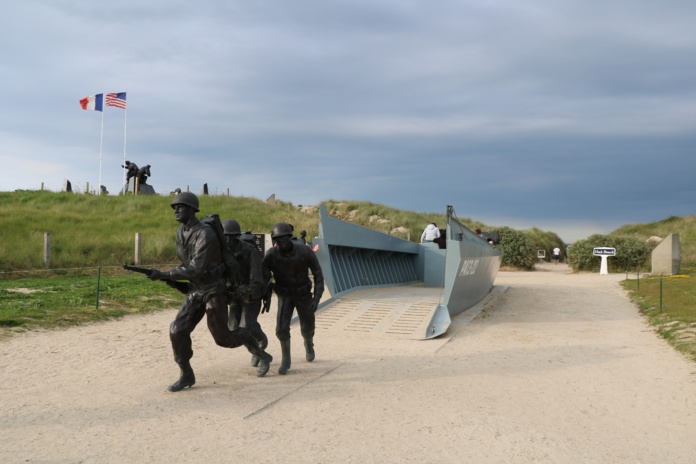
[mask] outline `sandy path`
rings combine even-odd
[[[570,274],[565,266],[544,265],[542,271],[530,273],[501,272],[495,284],[510,287],[469,324],[457,317],[445,337],[430,341],[359,339],[325,330],[317,331],[317,361],[305,363],[297,326],[293,328],[294,363],[287,377],[276,375],[281,350],[273,336],[268,350],[277,357],[267,378],[257,379],[244,349],[226,350],[215,346],[204,324],[194,334],[196,386],[174,395],[165,389],[179,374],[172,358],[166,329],[175,310],[64,331],[24,334],[2,341],[0,401],[0,463],[144,463],[187,462],[388,463],[405,462],[460,463],[696,463],[696,365],[675,352],[651,331],[617,285],[622,275]],[[263,315],[261,324],[272,335],[273,316]]]

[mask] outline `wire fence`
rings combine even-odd
[[[671,279],[678,278],[688,278],[689,276],[676,275],[666,279],[662,277],[659,278],[659,304],[660,310],[664,310],[664,302],[665,298],[670,299],[676,299],[677,295],[685,296],[692,299],[694,303],[694,307],[696,307],[696,292],[683,289],[675,285],[671,281]]]
[[[38,269],[22,270],[4,271],[0,271],[0,275],[5,275],[10,276],[15,274],[17,275],[24,274],[26,275],[35,274],[62,273],[72,271],[82,271],[107,269],[110,268],[115,269],[122,268],[122,266],[113,265],[111,266],[79,267],[71,268],[54,268]]]
[[[116,271],[123,271],[118,274],[129,272],[124,269],[123,265],[106,265],[104,266],[74,267],[70,268],[57,268],[35,269],[4,271],[0,271],[0,280],[12,281],[17,280],[21,281],[26,278],[46,278],[56,276],[65,276],[82,277],[89,276],[96,277],[95,300],[96,309],[99,309],[99,303],[101,288],[101,279],[103,271],[111,271],[111,276]],[[151,268],[170,269],[177,266],[173,263],[159,263],[155,265],[141,265],[140,267],[147,269]]]
[[[63,274],[72,272],[77,273],[84,273],[90,271],[95,271],[99,272],[103,270],[124,270],[123,265],[100,265],[98,266],[64,268],[39,268],[23,270],[0,271],[0,275],[10,279],[14,276],[27,276],[36,275]],[[138,266],[146,268],[155,267],[155,268],[174,267],[178,265],[175,263],[158,263],[156,264],[139,264]]]
[[[693,307],[696,308],[696,287],[690,283],[691,275],[677,274],[670,276],[643,277],[643,296],[646,296],[648,292],[656,291],[656,296],[659,301],[659,309],[662,311],[665,307],[665,302],[678,302],[683,305],[682,301],[685,297],[689,301],[693,301]],[[635,291],[641,295],[641,273],[637,267],[635,275],[636,286]],[[626,281],[635,276],[627,270]],[[684,280],[684,284],[680,285],[675,284],[675,279]]]

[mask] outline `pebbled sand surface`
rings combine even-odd
[[[267,378],[256,378],[246,350],[217,348],[203,322],[193,334],[196,386],[173,395],[165,390],[178,376],[168,338],[168,326],[176,309],[68,330],[22,334],[1,341],[0,428],[0,462],[5,463],[333,463],[696,463],[696,364],[683,357],[655,335],[617,284],[626,275],[571,274],[565,265],[544,264],[535,272],[500,272],[495,285],[507,289],[489,302],[471,323],[465,313],[456,318],[445,336],[425,342],[374,337],[364,338],[318,329],[316,339],[317,360],[306,363],[298,326],[293,327],[293,365],[287,377],[276,374],[281,352],[273,333],[275,311],[260,318],[275,358]]]

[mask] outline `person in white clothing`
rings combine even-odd
[[[436,224],[434,222],[427,225],[422,234],[421,239],[421,243],[432,242],[436,239],[440,237],[440,232]]]
[[[558,264],[560,259],[561,249],[557,246],[553,249],[553,253],[552,253],[554,264]]]

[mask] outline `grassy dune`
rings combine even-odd
[[[44,233],[50,233],[50,267],[54,269],[105,266],[117,266],[133,259],[135,233],[142,233],[142,254],[144,262],[156,264],[175,261],[175,233],[178,226],[170,206],[172,196],[109,196],[83,195],[42,191],[20,191],[16,192],[0,192],[0,225],[2,232],[0,243],[0,271],[44,269]],[[219,196],[200,196],[201,210],[199,218],[208,213],[218,213],[222,219],[236,218],[244,230],[250,230],[256,233],[268,233],[274,223],[282,221],[293,224],[297,233],[305,229],[309,238],[318,235],[318,207],[302,207],[278,200],[274,206],[254,198]],[[444,225],[444,214],[424,213],[405,211],[367,202],[352,202],[328,200],[323,202],[333,216],[417,242],[425,225],[433,220]],[[472,228],[485,226],[468,218],[459,219]]]
[[[133,260],[135,233],[142,233],[142,256],[145,263],[155,264],[173,262],[176,254],[174,239],[177,225],[170,207],[172,196],[103,196],[37,191],[0,192],[0,271],[44,270],[44,235],[50,233],[50,268],[55,269],[116,266]],[[309,238],[318,235],[318,208],[278,201],[274,206],[253,197],[200,196],[201,214],[216,213],[222,218],[236,218],[244,230],[267,234],[275,222],[284,221],[294,225],[296,232],[306,230]],[[331,216],[417,242],[425,225],[432,221],[444,226],[445,214],[427,213],[399,210],[384,205],[366,202],[328,200],[324,202]],[[655,223],[626,225],[611,234],[629,236],[644,241],[653,236],[663,237],[670,233],[680,233],[682,248],[682,265],[696,267],[696,216],[672,217]],[[532,241],[535,249],[550,249],[560,240],[556,234],[533,228],[524,232]],[[457,217],[459,221],[471,228],[491,229],[484,224],[467,217]]]
[[[672,233],[677,233],[680,235],[681,251],[681,261],[683,266],[696,266],[696,216],[687,216],[683,217],[671,216],[663,220],[651,223],[624,225],[612,233],[612,235],[617,235],[633,237],[641,241],[645,241],[652,237],[658,237],[663,238]]]

